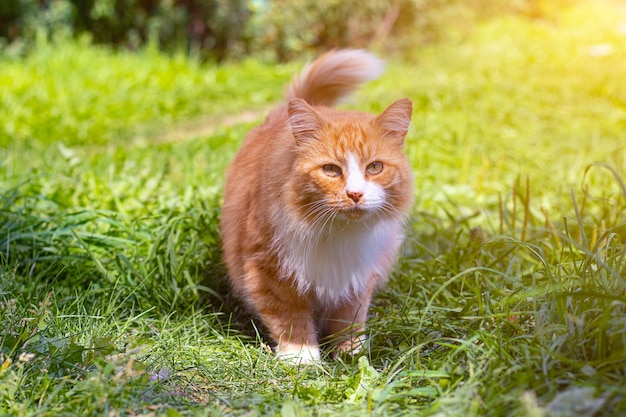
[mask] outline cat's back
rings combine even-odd
[[[269,184],[276,183],[276,177],[289,170],[289,157],[280,155],[289,153],[290,132],[286,129],[287,110],[282,106],[273,110],[262,123],[251,130],[247,135],[241,147],[229,166],[226,175],[225,197],[222,207],[221,227],[224,256],[232,277],[243,276],[243,259],[257,251],[268,241],[270,232],[266,214],[270,209],[269,205],[275,200],[274,194],[277,190]],[[276,163],[277,158],[284,160],[284,163]]]
[[[238,152],[229,166],[227,173],[227,187],[234,181],[241,176],[248,174],[252,177],[257,177],[257,172],[254,171],[255,167],[260,168],[264,160],[276,150],[284,149],[283,144],[289,141],[289,133],[286,128],[287,119],[288,119],[287,111],[285,106],[280,106],[269,113],[264,122],[250,130],[246,136]]]

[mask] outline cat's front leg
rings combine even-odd
[[[333,349],[335,353],[348,353],[352,355],[359,353],[365,342],[365,324],[375,282],[375,278],[371,278],[369,287],[363,293],[342,301],[331,308],[328,320],[326,325],[330,342],[334,345]]]
[[[330,317],[327,321],[328,337],[329,342],[333,345],[333,353],[348,353],[354,355],[359,353],[365,341],[365,322],[367,311],[367,306],[346,304],[335,309]]]
[[[276,353],[279,358],[294,364],[310,364],[320,359],[320,351],[318,343],[316,324],[313,319],[310,300],[305,296],[300,295],[296,289],[289,281],[277,279],[275,274],[266,268],[255,265],[248,265],[244,280],[248,299],[269,331],[272,338],[276,343]]]

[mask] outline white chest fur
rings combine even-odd
[[[346,222],[342,224],[335,223],[332,228],[304,234],[296,230],[281,230],[274,240],[273,246],[277,251],[281,265],[281,272],[284,277],[294,277],[300,292],[314,291],[318,300],[333,304],[354,294],[360,294],[366,290],[370,277],[375,274],[385,279],[393,264],[403,237],[401,220],[378,220],[367,222]]]

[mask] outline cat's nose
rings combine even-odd
[[[349,198],[354,202],[356,203],[362,198],[363,194],[362,192],[356,191],[350,191],[346,190],[346,193]]]

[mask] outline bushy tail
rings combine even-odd
[[[361,84],[379,77],[384,69],[384,62],[373,54],[363,50],[349,49],[342,49],[328,52],[304,68],[302,72],[294,77],[288,86],[285,95],[285,99],[302,98],[311,105],[332,106],[358,88]]]

